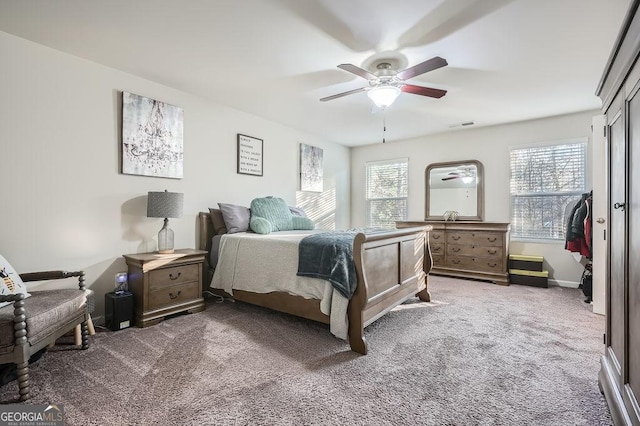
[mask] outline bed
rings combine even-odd
[[[398,305],[413,297],[418,297],[423,301],[431,301],[427,286],[427,275],[431,268],[432,261],[428,243],[429,226],[424,226],[370,233],[366,232],[356,232],[353,244],[353,255],[357,280],[355,291],[346,306],[346,317],[348,341],[352,350],[363,355],[367,353],[367,344],[364,334],[364,328]],[[303,297],[284,291],[259,292],[234,289],[230,293],[221,289],[206,289],[206,290],[232,297],[236,300],[264,307],[327,324],[331,324],[331,317],[322,311],[320,299]],[[209,212],[200,212],[198,217],[199,239],[199,248],[211,253],[213,236],[216,235]],[[207,286],[211,283],[214,271],[211,267],[207,255],[207,272],[205,281]],[[262,279],[256,275],[256,281]]]

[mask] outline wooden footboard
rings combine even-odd
[[[348,307],[349,330],[349,339],[352,350],[362,354],[367,354],[367,345],[364,335],[364,328],[399,304],[416,295],[422,300],[430,302],[430,295],[427,288],[427,275],[431,268],[432,262],[428,242],[428,232],[431,227],[418,227],[371,234],[358,233],[354,241],[354,258],[358,280],[358,285]]]
[[[354,258],[358,282],[356,290],[348,305],[349,337],[350,346],[353,351],[363,354],[367,354],[367,345],[364,335],[364,328],[398,305],[410,298],[416,296],[425,301],[431,301],[427,286],[427,276],[433,264],[428,244],[429,225],[368,234],[360,233],[356,235],[354,242]],[[329,317],[320,312],[319,301],[307,299],[282,292],[258,293],[243,291],[234,291],[233,297],[238,300],[325,323],[329,323]],[[201,212],[198,219],[199,227],[199,249],[209,250],[213,227],[208,213]],[[207,287],[211,276],[207,275]]]

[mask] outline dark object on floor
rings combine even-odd
[[[585,269],[582,276],[581,281],[579,288],[581,288],[583,293],[586,297],[584,301],[586,303],[591,303],[592,299],[592,274],[590,269]]]
[[[106,327],[113,331],[116,331],[130,327],[133,323],[133,294],[127,291],[119,294],[114,292],[105,294],[105,323]]]
[[[0,364],[0,386],[7,384],[17,379],[17,369],[15,363],[10,363],[8,364]],[[39,351],[35,353],[30,357],[29,361],[29,365],[33,364],[40,359],[45,352],[47,348],[44,348]]]

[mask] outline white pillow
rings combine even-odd
[[[6,260],[1,254],[0,257],[0,295],[21,294],[19,293],[25,294],[25,298],[31,296],[27,291],[26,285],[23,282],[19,275]],[[13,303],[11,302],[0,302],[0,308]]]

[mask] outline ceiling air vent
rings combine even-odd
[[[475,125],[476,124],[475,121],[468,121],[464,122],[451,124],[450,123],[449,128],[463,127]]]

